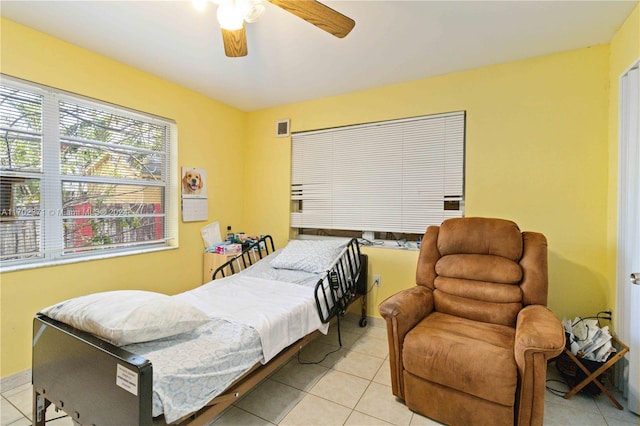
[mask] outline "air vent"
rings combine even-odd
[[[283,120],[278,120],[276,123],[276,136],[281,137],[289,137],[290,135],[290,121],[289,119],[285,119]]]

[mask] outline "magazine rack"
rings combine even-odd
[[[599,376],[610,368],[629,351],[629,347],[615,337],[612,337],[613,342],[621,349],[619,350],[596,370],[592,372],[584,366],[580,359],[574,355],[571,351],[566,348],[564,349],[564,353],[585,373],[587,377],[579,383],[563,396],[566,400],[573,396],[581,390],[588,384],[592,382],[609,398],[618,409],[622,410],[624,408],[616,399],[602,384],[598,379]]]

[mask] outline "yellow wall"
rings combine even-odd
[[[178,165],[206,168],[208,175],[209,219],[220,221],[222,226],[231,225],[236,229],[241,226],[242,208],[242,171],[235,166],[242,163],[242,145],[245,138],[246,113],[153,76],[6,20],[1,21],[1,72],[6,74],[176,120],[179,133]],[[93,292],[117,289],[142,289],[174,294],[199,285],[201,281],[203,243],[199,231],[206,222],[179,223],[179,249],[168,251],[6,273],[1,274],[0,298],[1,342],[1,365],[0,376],[4,377],[31,368],[31,321],[38,309],[71,297]],[[216,173],[226,178],[216,180]]]
[[[543,232],[549,240],[550,286],[549,305],[559,317],[592,314],[607,307],[606,295],[610,286],[606,276],[607,200],[607,170],[609,46],[603,45],[348,94],[249,113],[249,128],[245,157],[252,168],[246,171],[245,189],[245,226],[251,231],[267,229],[281,241],[288,237],[288,197],[290,169],[290,140],[272,136],[275,120],[290,117],[293,132],[457,110],[467,110],[466,161],[466,215],[501,217],[515,220],[522,229]],[[413,284],[417,253],[376,248],[366,250],[370,256],[370,273],[381,274],[383,283],[369,298],[368,315],[378,316],[377,305],[386,297]],[[322,159],[318,158],[318,167],[322,167]]]
[[[610,44],[610,59],[609,82],[610,86],[609,107],[609,126],[608,139],[609,143],[608,158],[608,210],[607,269],[607,277],[610,284],[607,294],[607,306],[615,307],[616,303],[617,233],[618,211],[617,206],[618,198],[618,150],[619,142],[618,138],[619,122],[619,79],[632,65],[640,60],[640,2],[618,31]],[[625,286],[627,284],[626,277],[622,277]]]

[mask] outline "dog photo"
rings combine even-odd
[[[204,169],[191,168],[187,167],[183,167],[181,184],[182,188],[182,195],[193,196],[206,196],[206,191],[205,187],[206,183],[206,174]]]

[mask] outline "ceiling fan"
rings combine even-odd
[[[239,57],[246,56],[248,52],[245,26],[245,22],[250,23],[256,22],[262,15],[265,10],[264,0],[194,0],[194,5],[201,10],[208,1],[218,4],[217,15],[222,31],[222,35],[226,57]],[[268,0],[269,2],[339,38],[345,37],[355,26],[354,20],[315,0]]]

